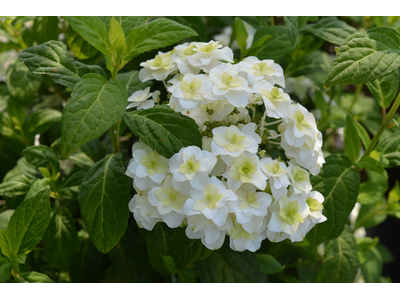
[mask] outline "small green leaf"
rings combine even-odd
[[[260,268],[262,273],[267,274],[274,274],[279,272],[283,270],[284,268],[273,256],[266,254],[257,254],[257,258],[260,264]]]
[[[301,33],[308,33],[318,37],[319,38],[333,44],[337,45],[341,45],[349,35],[354,34],[357,30],[353,27],[347,24],[346,22],[338,20],[336,17],[324,17],[318,22],[313,24],[309,24],[301,28]]]
[[[76,150],[82,145],[100,136],[114,124],[119,121],[126,109],[127,99],[127,95],[123,83],[119,81],[108,82],[101,76],[97,74],[86,74],[81,81],[77,83],[71,95],[72,97],[64,108],[62,116],[62,125],[61,144],[62,154],[64,158],[68,157],[72,152]]]
[[[144,110],[135,111],[124,114],[123,118],[132,133],[139,137],[142,141],[160,154],[168,158],[169,158],[176,153],[183,147],[194,145],[200,147],[202,144],[202,137],[198,128],[194,120],[179,113],[174,111],[166,105],[162,105],[157,107]]]
[[[91,168],[95,163],[89,156],[80,150],[73,152],[69,157],[70,160],[75,164],[81,168],[87,170]]]
[[[96,16],[65,16],[64,19],[72,26],[74,30],[93,46],[105,55],[111,58],[111,51],[112,47],[109,40],[107,28],[105,24]]]
[[[35,101],[36,97],[35,93],[38,91],[41,84],[41,80],[40,76],[33,75],[29,70],[23,63],[17,61],[11,64],[7,70],[6,77],[6,81],[9,93],[17,100],[24,105],[29,105]]]
[[[379,185],[375,185],[372,181],[366,181],[368,182],[364,182],[360,185],[359,194],[356,201],[364,205],[369,205],[374,204],[378,202],[383,198],[384,194],[383,190]]]
[[[399,75],[397,70],[396,70],[380,78],[376,79],[372,81],[366,82],[367,87],[372,95],[378,102],[380,106],[385,108],[389,107],[391,103],[395,98],[397,94],[399,85]]]
[[[0,252],[0,283],[5,283],[11,276],[12,265],[8,258],[1,253],[1,250]]]
[[[379,162],[370,157],[364,157],[354,165],[356,166],[356,167],[368,169],[369,170],[378,173],[382,175],[387,179],[388,179],[388,175],[386,171],[382,166],[377,163]]]
[[[61,112],[50,108],[46,108],[44,109],[40,109],[29,115],[28,120],[24,126],[24,131],[27,132],[27,138],[33,138],[37,134],[41,134],[49,129],[53,123],[61,121]]]
[[[16,211],[12,209],[8,209],[0,213],[0,229],[2,230],[6,230],[10,219],[12,215],[12,214]]]
[[[357,161],[360,155],[361,145],[360,138],[359,140],[357,128],[354,119],[349,113],[346,118],[346,124],[344,130],[344,145],[346,153],[348,157],[353,164]]]
[[[199,36],[192,36],[190,40],[202,42],[203,41],[208,41],[210,40],[208,36],[207,27],[204,21],[205,18],[201,16],[168,16],[167,18],[171,19],[177,22],[187,26],[195,31],[198,35]]]
[[[99,18],[106,24],[107,28],[111,27],[110,26],[111,20],[113,18],[119,23],[123,30],[125,37],[128,37],[129,34],[132,29],[140,26],[144,24],[145,22],[146,17],[142,16],[118,16],[114,17],[107,16],[103,16]]]
[[[81,210],[82,217],[86,225],[92,241],[98,250],[103,253],[107,253],[117,244],[121,237],[125,232],[129,215],[128,204],[130,200],[130,183],[121,162],[122,157],[121,153],[112,154],[108,155],[98,162],[88,171],[83,180],[80,190],[80,194],[78,200]]]
[[[70,212],[66,207],[60,207],[55,209],[49,225],[43,238],[44,248],[44,253],[47,261],[55,267],[62,270],[66,270],[73,255],[79,251],[79,240],[73,217]]]
[[[262,274],[260,270],[260,266],[255,253],[247,251],[240,253],[230,249],[222,248],[214,251],[207,259],[197,263],[196,268],[198,275],[203,283],[223,283],[227,282],[231,283],[238,282],[250,283],[265,282],[265,275]]]
[[[98,53],[99,53],[97,49],[90,44],[84,39],[74,30],[73,30],[72,26],[68,26],[67,31],[66,29],[67,44],[74,54],[79,60],[88,59],[93,57]]]
[[[46,167],[50,166],[52,171],[56,173],[59,171],[59,163],[58,159],[56,155],[52,149],[46,146],[42,145],[37,145],[39,146],[32,146],[25,149],[24,148],[23,154],[28,163],[37,167]]]
[[[20,195],[26,195],[29,190],[33,181],[33,180],[22,174],[13,178],[12,180],[6,182],[2,182],[0,185],[0,195],[3,196],[10,197],[14,197]]]
[[[50,221],[50,216],[51,212],[49,199],[50,195],[50,187],[47,186],[41,189],[32,195],[27,195],[23,202],[19,205],[10,219],[7,230],[0,235],[0,239],[1,251],[11,259],[16,258],[20,254],[26,254],[32,250],[40,241]],[[40,185],[40,179],[30,188],[35,190],[37,185]]]
[[[284,16],[285,24],[285,28],[288,36],[290,40],[292,45],[294,45],[296,41],[298,32],[298,17],[296,16]]]
[[[109,36],[110,42],[112,46],[112,49],[116,52],[117,56],[119,56],[125,53],[127,49],[127,46],[125,37],[123,29],[120,23],[116,21],[116,20],[113,16],[110,21],[109,32]]]
[[[377,246],[379,240],[370,238],[366,236],[365,238],[357,239],[358,255],[360,262],[361,271],[363,276],[366,283],[378,283],[382,274],[383,264],[383,260],[379,251],[376,246]]]
[[[127,39],[128,50],[123,59],[124,64],[140,54],[146,52],[156,49],[168,46],[190,36],[197,35],[195,31],[188,27],[168,19],[157,19],[153,21],[132,29]]]
[[[356,33],[348,37],[340,47],[324,85],[327,88],[331,87],[338,84],[356,84],[371,81],[382,77],[392,72],[400,67],[400,33],[390,28],[382,27],[377,27],[364,32]]]
[[[117,81],[118,80],[122,81],[125,85],[128,96],[131,96],[134,92],[139,90],[143,90],[153,84],[152,81],[141,82],[139,78],[139,72],[137,71],[129,71],[131,72],[123,73],[118,73],[117,77]]]
[[[269,35],[271,36],[268,40],[263,42],[262,50],[255,55],[253,50],[249,49],[248,54],[249,56],[256,55],[260,60],[267,59],[271,59],[276,60],[288,53],[295,47],[292,45],[286,31],[285,26],[278,25],[273,27],[263,27],[258,30],[257,31],[254,36],[253,44],[257,43],[259,39],[263,39]]]
[[[360,138],[363,144],[365,149],[370,145],[371,141],[371,140],[366,130],[358,121],[354,119],[358,135]]]
[[[50,279],[47,275],[33,271],[31,272],[20,273],[18,277],[16,277],[15,282],[20,283],[54,283],[54,281]]]
[[[243,22],[240,18],[236,17],[235,16],[234,27],[234,32],[236,39],[238,45],[241,52],[241,57],[244,57],[246,54],[247,43],[248,33]]]
[[[307,76],[313,73],[327,73],[327,67],[325,61],[325,53],[321,51],[315,51],[309,55],[300,59],[294,63],[290,64],[285,70],[285,76],[292,77]]]
[[[323,167],[318,175],[311,178],[311,182],[313,189],[319,191],[325,198],[323,205],[323,215],[327,217],[327,221],[316,225],[307,235],[307,238],[311,244],[316,245],[328,240],[333,239],[339,236],[343,230],[349,215],[355,205],[358,193],[360,181],[360,175],[352,168],[352,164],[345,156],[332,154],[326,158],[326,163]]]
[[[394,167],[400,165],[400,131],[397,131],[386,137],[381,140],[376,148],[376,150],[382,153],[384,159],[387,159],[389,162],[388,168]]]
[[[179,270],[176,268],[174,260],[172,256],[166,255],[162,255],[162,258],[164,263],[168,270],[171,274],[176,274]]]
[[[256,40],[258,41],[253,42],[251,46],[248,50],[248,56],[257,56],[266,46],[266,41],[272,37],[271,35],[266,35]]]
[[[24,62],[33,74],[43,74],[50,75],[53,80],[57,83],[73,88],[77,82],[79,82],[84,75],[90,73],[95,73],[100,75],[105,78],[106,76],[104,71],[100,66],[94,65],[86,65],[71,58],[68,52],[66,45],[60,41],[48,41],[48,42],[23,50],[19,55],[19,59]]]
[[[326,247],[325,252],[325,256],[320,269],[317,280],[319,282],[346,283],[351,283],[355,278],[359,264],[357,253],[357,247],[356,242],[349,227],[347,225],[341,235],[337,238],[330,241]]]

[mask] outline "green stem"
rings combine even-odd
[[[397,111],[400,105],[400,93],[399,93],[394,103],[389,112],[384,119],[377,132],[373,138],[370,144],[366,150],[362,157],[368,157],[369,155],[374,149],[384,131],[385,130],[392,119],[394,115]]]
[[[274,25],[274,18],[272,15],[270,18],[270,26],[273,27]]]
[[[262,140],[264,131],[264,127],[265,119],[267,115],[267,110],[265,110],[264,114],[261,121],[260,134],[261,142]]]
[[[110,129],[111,138],[113,147],[113,153],[115,153],[119,152],[119,139],[117,129],[117,124],[114,124]]]
[[[118,72],[118,65],[114,65],[113,67],[112,76],[111,80],[116,80]]]
[[[350,113],[355,104],[356,103],[360,93],[362,89],[364,84],[362,83],[358,85],[355,91],[352,102],[347,111],[347,113]]]

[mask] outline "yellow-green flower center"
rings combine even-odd
[[[253,74],[258,77],[258,76],[271,74],[275,72],[275,69],[271,67],[269,67],[267,63],[263,62],[258,62],[260,63],[257,63],[252,67],[257,71]]]
[[[309,207],[310,211],[318,211],[323,209],[323,205],[317,199],[310,197],[309,196],[306,200],[307,203]]]
[[[179,167],[179,172],[184,174],[187,173],[193,173],[197,171],[201,166],[200,162],[195,160],[195,156],[193,155],[192,155],[186,160],[186,164],[181,164],[180,169]]]
[[[296,200],[291,202],[286,205],[281,205],[280,209],[279,214],[288,224],[292,225],[297,222],[302,223],[304,222],[304,218],[298,213],[299,208],[299,204]]]
[[[257,233],[249,233],[245,230],[244,229],[241,224],[234,222],[236,223],[234,227],[230,230],[230,236],[233,240],[237,240],[242,238],[253,241],[257,239],[258,235]]]
[[[142,157],[141,160],[142,165],[147,168],[147,171],[149,175],[154,175],[157,173],[163,174],[167,172],[168,168],[167,164],[164,164],[166,163],[160,161],[160,155],[159,155],[153,151],[152,150],[149,154]]]
[[[161,55],[156,55],[154,59],[149,61],[148,62],[147,64],[154,67],[159,68],[164,68],[168,67],[171,61],[170,55],[163,55],[163,57],[159,56]]]
[[[260,205],[258,201],[257,200],[257,196],[255,191],[251,191],[253,192],[249,192],[247,197],[246,201],[241,201],[239,208],[243,210],[250,206],[257,209],[258,207],[259,209]]]
[[[204,196],[205,194],[205,199],[207,202],[207,207],[210,209],[215,209],[217,205],[217,203],[223,196],[223,195],[219,193],[217,186],[214,184],[208,184],[205,190]]]
[[[312,125],[306,121],[304,115],[301,111],[297,110],[294,116],[294,118],[296,122],[296,124],[295,124],[299,131],[301,131],[305,128],[303,127],[309,127]]]
[[[168,207],[166,206],[171,206],[175,209],[179,210],[183,208],[184,202],[186,201],[187,197],[174,189],[173,187],[167,188],[160,187],[155,190],[155,194],[158,199],[162,202],[163,206]]]
[[[308,173],[304,170],[299,167],[299,166],[295,166],[297,167],[294,167],[294,180],[297,181],[303,181],[308,179]]]
[[[242,82],[241,78],[236,78],[231,75],[227,72],[224,72],[221,77],[223,84],[223,86],[218,88],[220,88],[225,89],[239,87],[243,85],[243,80]]]
[[[182,81],[181,84],[181,89],[182,89],[184,93],[183,95],[185,99],[193,99],[199,92],[201,88],[202,84],[202,80],[196,77],[189,83],[185,81]]]

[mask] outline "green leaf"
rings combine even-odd
[[[3,196],[10,197],[14,197],[20,195],[26,195],[29,190],[33,181],[29,178],[26,176],[22,174],[13,178],[12,180],[6,182],[2,182],[0,185],[0,195]]]
[[[95,163],[88,155],[80,150],[73,152],[69,157],[70,160],[75,164],[81,168],[87,170],[91,168]]]
[[[371,81],[382,77],[392,72],[400,67],[400,33],[392,29],[384,27],[377,27],[364,32],[356,33],[348,37],[340,47],[324,85],[327,88],[331,87],[338,84],[356,84]]]
[[[266,41],[272,37],[271,35],[266,35],[256,40],[258,41],[253,42],[251,46],[248,50],[249,56],[257,56],[266,46]]]
[[[0,283],[5,283],[11,276],[12,265],[8,259],[4,256],[2,254],[0,250]]]
[[[41,44],[50,40],[57,40],[59,35],[61,31],[58,26],[59,25],[59,21],[58,17],[54,16],[40,16],[35,18],[34,23],[32,29],[32,33],[37,44]]]
[[[371,140],[366,130],[358,121],[354,119],[358,135],[360,138],[364,146],[364,148],[368,148],[368,147],[370,144]]]
[[[92,65],[86,65],[71,58],[68,52],[67,46],[62,41],[48,41],[48,42],[23,50],[19,55],[19,59],[24,62],[33,74],[45,74],[50,76],[54,82],[72,88],[78,83],[85,74],[92,73],[98,74],[106,78],[105,72],[100,66]]]
[[[31,272],[26,272],[19,274],[19,275],[15,280],[15,282],[20,283],[54,283],[54,281],[50,279],[47,275],[33,271]]]
[[[336,17],[324,17],[318,22],[313,24],[309,24],[301,28],[301,33],[308,33],[318,37],[319,38],[333,44],[337,45],[341,45],[349,35],[354,34],[357,30],[343,21],[338,20]]]
[[[93,46],[105,55],[111,58],[111,51],[112,47],[108,35],[108,31],[106,26],[98,17],[94,16],[65,16],[64,19],[72,26],[74,30]]]
[[[163,261],[169,272],[169,273],[174,274],[178,273],[179,270],[176,267],[173,257],[168,255],[162,255],[162,257]]]
[[[123,83],[119,81],[115,81],[109,82],[101,76],[97,74],[86,74],[81,81],[77,83],[71,95],[72,97],[64,108],[62,116],[62,125],[61,144],[62,154],[64,158],[68,157],[72,152],[76,150],[82,145],[100,136],[114,124],[119,121],[126,109],[127,99],[127,95]]]
[[[236,17],[235,16],[234,27],[234,32],[236,39],[238,45],[241,52],[241,56],[244,57],[246,54],[247,43],[248,33],[243,22],[240,18]]]
[[[44,248],[44,253],[47,261],[55,267],[62,270],[66,270],[73,255],[79,251],[79,240],[73,217],[68,209],[64,207],[60,207],[55,209],[49,225],[43,238]]]
[[[257,31],[254,36],[253,44],[257,43],[258,41],[266,36],[271,35],[269,39],[263,43],[263,47],[261,51],[255,55],[253,51],[249,48],[248,56],[256,55],[260,60],[267,59],[271,59],[276,60],[288,53],[295,47],[292,45],[286,31],[285,26],[278,25],[280,26],[268,27],[263,27],[258,30]]]
[[[17,100],[24,105],[29,105],[35,101],[36,97],[35,93],[38,91],[41,84],[41,78],[38,76],[32,74],[26,66],[18,61],[11,64],[7,70],[6,77],[6,81],[9,93]]]
[[[388,179],[388,175],[385,169],[374,159],[370,157],[364,157],[354,165],[356,166],[356,167],[368,169],[369,170],[378,173],[382,175],[387,179]]]
[[[309,55],[295,62],[290,64],[285,70],[285,76],[292,77],[307,76],[313,73],[327,73],[324,55],[326,54],[321,51],[315,51]]]
[[[197,35],[197,33],[190,28],[168,19],[157,19],[153,21],[132,29],[127,39],[128,50],[124,57],[123,62],[125,64],[132,59],[142,53],[168,46],[188,37]]]
[[[267,274],[274,274],[279,272],[283,270],[284,268],[273,256],[266,254],[257,254],[257,258],[260,264],[260,268],[262,273]]]
[[[359,138],[357,129],[354,118],[349,114],[347,114],[345,126],[344,131],[344,147],[347,155],[350,160],[353,164],[357,161],[360,155],[361,145],[361,143]]]
[[[24,148],[23,154],[28,163],[37,167],[46,167],[50,166],[51,170],[53,170],[53,172],[57,173],[59,169],[59,163],[58,159],[56,155],[52,149],[46,146],[42,145],[37,145],[39,146],[32,146],[25,149]]]
[[[142,141],[160,154],[168,158],[169,158],[176,153],[183,147],[194,145],[200,147],[202,144],[202,137],[198,128],[194,120],[179,113],[174,111],[166,105],[162,105],[154,108],[124,113],[123,119],[132,132],[134,134],[139,137]]]
[[[129,215],[128,204],[130,200],[130,183],[121,162],[122,157],[121,153],[112,154],[108,155],[98,162],[88,171],[83,180],[80,190],[80,194],[78,200],[81,210],[82,217],[86,225],[92,241],[98,250],[103,253],[110,251],[118,242],[125,232]]]
[[[367,237],[365,238],[357,239],[358,253],[360,264],[362,274],[366,283],[378,283],[382,274],[383,264],[383,260],[379,251],[376,247],[378,243],[378,239],[374,239]]]
[[[125,85],[128,96],[132,95],[135,91],[142,90],[150,86],[152,86],[153,83],[151,81],[141,82],[139,78],[139,72],[137,71],[129,71],[131,72],[123,73],[119,73],[117,76],[117,80],[118,80],[122,81]]]
[[[360,186],[359,193],[356,201],[364,205],[369,205],[374,204],[381,200],[382,199],[384,194],[383,190],[379,185],[375,185],[372,181],[366,181],[368,182],[363,182]]]
[[[236,282],[241,283],[250,283],[265,282],[265,276],[261,272],[259,263],[256,254],[248,251],[239,253],[230,249],[223,248],[214,251],[207,259],[196,264],[198,275],[203,283],[227,283],[225,282],[234,283]]]
[[[119,56],[125,53],[127,49],[127,46],[123,28],[122,28],[120,23],[116,21],[116,20],[113,16],[110,21],[109,32],[109,36],[110,42],[112,46],[113,51],[115,51],[117,55],[118,56]]]
[[[367,254],[371,248],[375,247],[379,242],[379,240],[380,239],[376,238],[373,239],[369,237],[366,237],[362,238],[357,238],[356,240],[358,251],[359,263],[362,264],[367,260]]]
[[[7,230],[0,235],[0,243],[2,252],[11,259],[15,258],[20,254],[28,254],[39,243],[50,221],[50,217],[51,212],[49,199],[50,195],[50,187],[47,186],[39,190],[35,193],[31,195],[28,194],[24,201],[19,205],[10,219]],[[36,189],[36,186],[41,184],[39,179],[30,189]]]
[[[191,40],[202,41],[209,41],[209,39],[206,25],[204,21],[204,17],[198,16],[168,16],[167,18],[171,19],[177,22],[187,26],[195,31],[198,35],[199,36],[193,36],[192,35]]]
[[[24,130],[27,134],[28,138],[33,138],[37,134],[41,134],[49,129],[53,123],[61,121],[61,112],[50,108],[46,108],[44,109],[40,109],[29,115],[29,119],[24,126]]]
[[[385,221],[387,217],[386,210],[386,206],[385,199],[383,196],[379,201],[374,204],[370,205],[362,205],[359,212],[358,216],[356,220],[355,229],[359,228],[363,226],[367,228],[375,227],[376,226]]]
[[[107,152],[104,146],[99,139],[95,139],[85,144],[80,147],[81,151],[85,153],[93,162],[96,162],[104,158],[107,154]]]
[[[15,210],[11,209],[9,209],[0,213],[0,229],[2,230],[6,230],[10,219]]]
[[[121,26],[123,30],[125,37],[128,37],[129,34],[132,29],[140,26],[144,24],[145,22],[146,17],[142,16],[116,16],[115,19]],[[109,28],[112,17],[108,16],[103,16],[99,18],[106,24],[107,28]]]
[[[68,178],[59,188],[58,190],[60,194],[61,197],[67,199],[76,199],[79,193],[79,188],[86,173],[85,171],[79,171],[68,177]]]
[[[376,150],[382,153],[383,158],[388,160],[389,161],[389,165],[385,167],[391,168],[400,165],[400,131],[397,131],[386,137],[381,140],[376,148]]]
[[[239,16],[239,18],[255,28],[266,27],[268,26],[267,21],[267,17],[265,16]]]
[[[18,160],[17,165],[21,170],[28,178],[36,180],[37,178],[41,178],[42,177],[40,171],[34,166],[28,163],[24,157],[23,157]]]
[[[339,237],[330,241],[326,247],[325,252],[325,256],[320,269],[317,280],[318,282],[341,283],[351,283],[355,278],[359,264],[357,253],[357,247],[356,242],[349,227],[347,225],[345,229]]]
[[[311,182],[313,189],[319,191],[324,196],[325,200],[323,204],[323,215],[327,216],[327,221],[316,225],[307,235],[307,237],[311,244],[316,245],[337,237],[341,234],[347,221],[350,213],[354,207],[358,193],[360,181],[360,175],[353,169],[350,161],[345,156],[332,154],[326,158],[326,163],[323,167],[318,175],[311,178]]]
[[[321,39],[311,36],[307,35],[307,36],[300,35],[299,38],[299,42],[296,47],[292,50],[291,54],[293,61],[297,61],[309,55],[320,48],[322,45],[324,41]]]
[[[285,28],[288,36],[290,40],[292,45],[294,45],[296,41],[298,32],[298,17],[296,16],[284,16],[285,24]]]
[[[396,97],[399,85],[399,75],[397,70],[396,70],[380,78],[376,79],[372,81],[366,82],[367,87],[372,95],[378,102],[380,106],[385,108],[389,107],[391,103]]]
[[[81,60],[90,58],[94,57],[97,53],[99,53],[97,49],[95,48],[85,40],[70,26],[69,25],[66,31],[67,43],[68,46],[72,51],[77,58]]]

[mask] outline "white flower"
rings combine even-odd
[[[181,225],[185,216],[184,213],[184,204],[188,197],[188,195],[183,194],[175,189],[172,184],[172,175],[168,175],[164,181],[162,186],[154,187],[149,191],[148,196],[148,200],[153,206],[157,207],[159,213],[162,220],[171,228],[175,228]]]
[[[256,188],[250,184],[244,184],[235,192],[238,198],[238,201],[234,201],[227,203],[230,212],[235,214],[238,222],[242,225],[251,221],[257,217],[261,217],[261,222],[268,212],[268,208],[272,201],[271,195],[263,192],[256,192]]]
[[[257,187],[258,189],[263,190],[266,188],[267,177],[261,172],[259,164],[259,159],[257,155],[245,152],[239,156],[235,158],[224,156],[221,157],[230,168],[222,174],[227,179],[228,187],[234,191],[237,191],[243,183],[250,183]]]
[[[307,197],[306,198],[306,202],[309,208],[311,221],[315,224],[323,222],[327,220],[327,218],[322,214],[323,204],[324,200],[325,200],[323,195],[317,191],[312,191],[308,194],[303,196]]]
[[[131,212],[133,212],[134,217],[139,227],[142,227],[146,229],[151,231],[154,227],[157,222],[161,221],[161,216],[158,211],[157,207],[153,206],[148,200],[147,192],[142,191],[138,190],[138,194],[134,195],[129,204],[129,208]]]
[[[241,66],[241,70],[247,74],[247,78],[249,83],[253,84],[258,81],[263,80],[267,81],[273,85],[277,84],[284,88],[285,86],[285,81],[282,67],[278,64],[277,64],[272,60],[264,60],[260,61],[257,57],[252,56],[250,57],[246,57],[241,63],[240,61]]]
[[[159,100],[160,91],[154,91],[153,93],[149,93],[150,89],[150,87],[148,87],[144,90],[140,90],[135,92],[128,98],[128,102],[133,102],[127,106],[126,109],[132,108],[133,107],[137,107],[137,110],[150,108],[154,106],[155,100]],[[152,97],[151,101],[147,99],[151,97],[152,95]]]
[[[222,226],[226,221],[228,214],[228,209],[226,205],[227,201],[233,201],[237,200],[237,195],[230,190],[226,188],[225,184],[215,177],[211,177],[209,183],[206,187],[201,190],[191,189],[190,193],[190,197],[187,201],[184,208],[187,215],[202,214],[207,218],[212,221],[218,226]]]
[[[155,184],[161,184],[165,177],[168,170],[168,159],[159,154],[148,146],[141,142],[133,144],[132,151],[133,159],[131,159],[127,169],[126,174],[134,179],[135,185],[141,190],[146,190],[151,188]]]
[[[311,191],[312,188],[309,177],[309,173],[305,170],[300,167],[301,166],[296,166],[293,162],[289,162],[288,173],[292,184],[291,187],[293,188],[293,192],[296,194],[303,193],[303,192],[307,194]]]
[[[193,108],[200,103],[205,104],[209,102],[214,101],[215,96],[211,93],[213,84],[208,76],[200,74],[201,75],[186,74],[182,79],[182,80],[177,82],[168,88],[174,98],[178,99],[180,106],[185,110],[189,110]]]
[[[166,80],[167,76],[173,73],[178,70],[176,63],[172,61],[171,56],[174,52],[174,50],[166,53],[159,52],[154,59],[144,62],[140,63],[140,66],[145,67],[140,70],[139,75],[139,79],[143,82],[154,79],[158,81]]]
[[[269,117],[276,118],[285,118],[288,113],[287,110],[289,105],[290,107],[292,102],[289,95],[283,92],[283,90],[273,86],[268,82],[264,81],[260,81],[255,83],[252,89],[252,92],[259,94],[262,98]]]
[[[303,198],[299,195],[292,194],[290,197],[284,196],[276,200],[270,207],[271,214],[271,218],[268,224],[268,229],[273,232],[278,232],[276,233],[284,232],[292,236],[299,228],[299,224],[304,223],[304,219],[309,215],[309,210],[307,204]]]
[[[220,96],[227,99],[233,106],[244,108],[248,103],[248,94],[250,91],[247,81],[235,71],[227,65],[221,65],[212,69],[211,69],[209,74],[210,78],[214,84],[213,88],[213,92],[216,96]]]
[[[222,48],[222,45],[218,42],[211,41],[207,43],[197,42],[193,43],[194,47],[193,48],[194,54],[188,57],[188,62],[193,66],[202,68],[206,72],[215,67],[219,65],[221,61],[228,62],[233,62],[233,51],[228,47]]]
[[[213,133],[213,140],[211,144],[211,152],[213,156],[222,155],[228,155],[232,157],[237,157],[245,151],[255,154],[258,150],[258,145],[261,141],[260,137],[254,132],[256,127],[255,123],[249,123],[244,126],[242,130],[234,125],[227,127],[222,126],[214,128],[212,131]]]
[[[261,247],[261,243],[266,237],[266,233],[265,231],[266,227],[266,223],[264,222],[262,227],[258,231],[250,232],[246,231],[241,224],[234,220],[233,221],[234,225],[230,231],[230,248],[236,251],[241,251],[248,250],[252,252],[256,251]]]
[[[287,194],[287,188],[290,184],[290,179],[288,173],[287,168],[285,164],[276,160],[269,158],[263,158],[260,162],[260,167],[263,173],[268,177],[270,185],[271,190],[273,194],[274,198],[279,198]]]
[[[208,184],[209,178],[208,174],[211,172],[217,160],[216,157],[212,156],[210,152],[201,149],[196,146],[183,147],[178,153],[177,153],[172,156],[170,160],[170,171],[173,175],[173,182],[180,183],[184,182],[189,181],[191,186],[196,189],[201,190]]]
[[[172,60],[176,63],[180,73],[185,74],[198,74],[201,70],[200,66],[195,66],[190,64],[188,60],[188,58],[192,56],[197,52],[193,50],[196,46],[195,43],[184,43],[184,44],[176,46],[174,49],[176,50],[174,54],[172,56]]]

